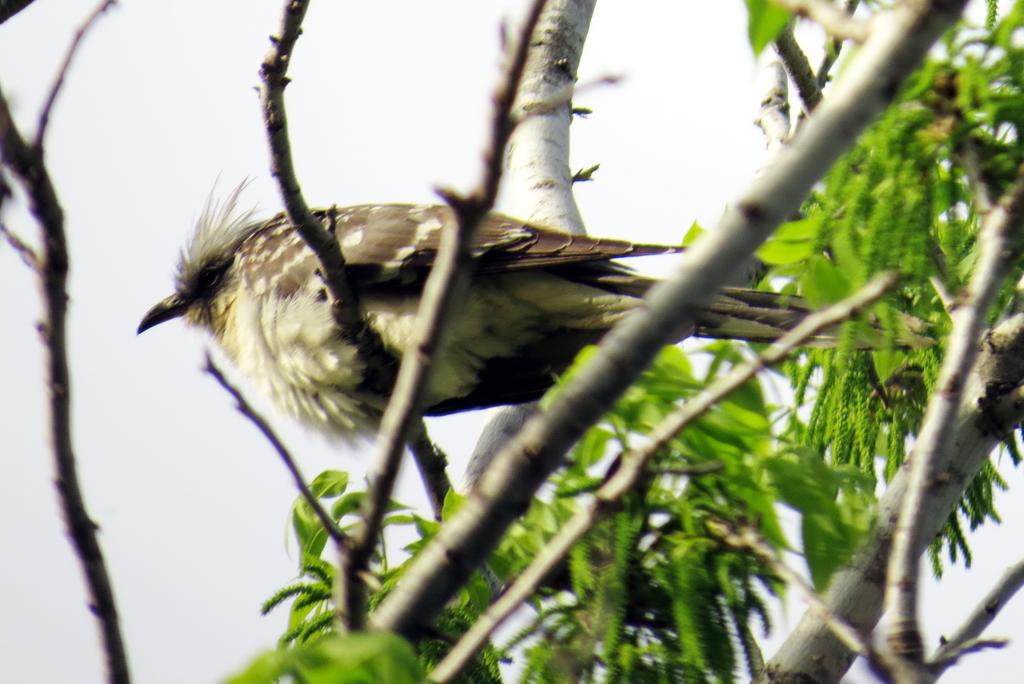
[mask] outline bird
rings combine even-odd
[[[369,204],[313,210],[313,215],[334,235],[344,257],[347,280],[357,294],[362,322],[379,337],[382,354],[369,359],[350,331],[340,330],[333,313],[334,299],[315,256],[284,212],[261,220],[253,211],[238,210],[240,187],[220,201],[209,199],[178,262],[173,293],[148,310],[139,324],[137,334],[176,318],[208,332],[234,365],[289,416],[331,436],[352,437],[375,431],[388,401],[388,389],[370,381],[374,363],[398,365],[413,331],[422,288],[438,251],[442,231],[457,218],[447,205],[405,204]],[[583,347],[598,342],[606,331],[637,308],[656,280],[639,274],[616,259],[679,252],[679,247],[573,235],[492,212],[479,224],[472,246],[476,266],[466,300],[450,325],[427,390],[424,415],[438,415],[538,400]],[[690,335],[769,342],[795,326],[809,311],[801,298],[741,288],[726,288],[698,313]]]

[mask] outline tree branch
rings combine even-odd
[[[805,110],[809,113],[813,111],[821,101],[822,94],[815,75],[805,54],[795,39],[793,22],[790,21],[773,43],[774,50],[782,60],[789,74],[796,85]]]
[[[765,94],[761,100],[759,116],[755,123],[762,129],[766,139],[766,149],[772,154],[789,140],[791,131],[788,80],[783,64],[778,60],[772,60],[766,65],[764,78],[767,82]]]
[[[796,15],[806,17],[820,24],[827,33],[838,39],[849,39],[859,43],[864,43],[869,38],[870,28],[866,22],[856,19],[850,14],[838,7],[830,0],[772,0],[776,4],[783,7]]]
[[[827,43],[825,47],[825,53],[819,66],[816,77],[819,90],[824,89],[830,79],[830,72],[841,52],[844,41],[839,38],[831,38]],[[860,3],[859,0],[845,0],[843,11],[848,15],[852,17]]]
[[[443,233],[437,257],[424,287],[413,335],[404,353],[392,396],[381,422],[377,450],[370,473],[369,491],[361,508],[363,522],[343,557],[343,572],[338,576],[344,603],[338,605],[353,629],[362,629],[365,618],[365,593],[359,578],[367,569],[395,481],[410,428],[417,419],[428,387],[432,361],[442,341],[442,332],[463,299],[468,286],[472,265],[472,242],[479,224],[491,210],[497,195],[506,143],[515,125],[512,106],[522,75],[532,36],[545,0],[534,0],[495,96],[490,141],[484,155],[484,174],[477,188],[469,195],[459,196],[449,191],[440,191],[455,213],[455,223]]]
[[[596,0],[548,0],[534,35],[516,100],[517,124],[507,144],[507,169],[503,179],[510,214],[537,224],[581,235],[585,233],[584,223],[573,194],[572,172],[569,164],[570,128],[572,120],[571,101],[582,51]],[[466,488],[472,488],[500,450],[522,426],[535,408],[535,403],[501,408],[485,426],[467,466],[465,476]]]
[[[986,217],[979,234],[980,256],[964,298],[951,314],[953,326],[938,379],[916,440],[907,459],[910,464],[909,486],[894,534],[892,553],[888,566],[885,605],[890,617],[888,643],[896,655],[914,663],[920,663],[923,657],[923,647],[917,619],[917,585],[920,549],[929,537],[922,536],[926,492],[936,474],[935,463],[945,461],[951,445],[950,435],[965,384],[978,353],[978,341],[989,308],[1020,247],[1024,218],[1024,166],[1014,185]]]
[[[389,392],[394,382],[393,358],[386,353],[379,338],[363,319],[358,297],[348,280],[343,255],[334,233],[333,217],[328,231],[313,214],[303,198],[292,159],[283,89],[290,83],[287,73],[295,44],[301,32],[301,26],[310,0],[286,0],[279,34],[270,37],[271,47],[260,68],[260,75],[264,85],[261,89],[261,101],[270,150],[272,175],[277,179],[288,217],[299,234],[319,260],[325,283],[333,298],[333,316],[340,329],[357,345],[360,355],[366,362],[367,385],[383,394]]]
[[[644,447],[620,455],[610,467],[593,499],[585,504],[567,521],[505,592],[480,616],[430,675],[431,682],[447,682],[454,678],[486,642],[493,631],[531,596],[581,538],[602,518],[616,509],[622,498],[637,485],[653,457],[694,420],[705,414],[710,408],[769,366],[781,361],[795,348],[816,334],[850,318],[880,298],[896,281],[894,274],[881,274],[852,296],[819,312],[810,315],[756,358],[737,367],[676,409],[652,430]],[[721,464],[711,463],[688,469],[675,469],[674,474],[693,477],[721,470]]]
[[[1007,569],[996,584],[975,608],[965,622],[949,638],[945,640],[929,661],[929,665],[932,669],[937,666],[943,670],[951,665],[976,641],[1004,607],[1024,584],[1024,560],[1021,560]]]
[[[839,640],[852,651],[870,660],[875,657],[869,638],[857,631],[854,627],[831,611],[821,597],[805,579],[778,558],[772,549],[754,529],[750,527],[735,529],[724,522],[718,521],[710,525],[712,533],[716,535],[724,542],[735,548],[748,551],[788,585],[796,588],[801,596],[810,604],[810,609],[817,613],[826,623]]]
[[[778,224],[797,209],[808,191],[868,123],[894,98],[900,85],[941,33],[958,18],[966,0],[938,0],[904,4],[876,18],[871,35],[834,91],[792,141],[777,153],[773,172],[760,175],[725,217],[687,252],[675,277],[652,288],[640,313],[627,317],[605,337],[596,353],[573,382],[566,386],[543,414],[535,415],[500,453],[460,509],[417,556],[396,589],[380,604],[373,616],[373,627],[414,635],[421,632],[496,544],[509,524],[525,511],[536,489],[559,464],[570,446],[606,411],[663,346],[688,330],[696,307],[705,303],[752,254]],[[509,492],[508,482],[516,482],[515,492]]]
[[[20,257],[25,264],[34,271],[41,272],[41,260],[34,248],[19,236],[6,227],[4,224],[0,224],[0,235]]]
[[[56,485],[70,539],[82,568],[90,597],[90,610],[98,619],[103,642],[108,680],[112,684],[129,684],[130,675],[112,586],[97,535],[97,526],[88,513],[78,476],[72,438],[70,373],[67,356],[67,279],[69,259],[63,211],[46,167],[40,139],[30,146],[16,128],[6,98],[0,89],[0,160],[19,180],[28,194],[31,210],[41,228],[42,257],[38,268],[44,305],[44,319],[40,329],[44,345],[50,415],[50,434],[56,474]]]
[[[214,362],[208,351],[205,356],[204,371],[211,375],[218,383],[236,401],[236,409],[256,426],[278,454],[291,475],[301,495],[320,521],[328,536],[340,548],[347,537],[327,512],[309,488],[294,458],[266,420],[247,401],[241,393],[224,375]]]
[[[430,438],[422,418],[412,427],[409,445],[422,480],[436,520],[440,521],[445,498],[452,487],[446,471],[448,463],[446,455]]]
[[[35,0],[0,0],[0,24],[2,24],[32,3]]]
[[[42,149],[45,136],[52,110],[63,85],[71,64],[83,39],[92,27],[107,10],[116,5],[116,0],[103,0],[77,30],[66,52],[65,56],[39,115],[38,124],[34,142],[35,147]]]

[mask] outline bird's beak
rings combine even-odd
[[[176,293],[159,302],[146,313],[139,325],[136,333],[139,334],[159,324],[181,316],[185,313],[188,307],[188,303]]]

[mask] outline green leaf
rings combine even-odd
[[[456,514],[466,497],[451,489],[449,489],[445,496],[442,506],[441,516],[443,520],[449,520]]]
[[[861,537],[835,517],[834,511],[815,513],[807,513],[801,519],[801,533],[805,556],[814,586],[819,591],[825,591],[832,574],[846,562]]]
[[[296,538],[303,557],[308,555],[318,559],[326,543],[327,535],[314,511],[305,500],[298,500],[294,505],[292,511],[292,523]]]
[[[821,255],[814,255],[808,259],[805,272],[801,282],[804,295],[813,307],[819,307],[836,302],[850,294],[852,289],[850,282],[844,273],[833,263]]]
[[[422,681],[424,674],[417,660],[416,653],[410,644],[394,634],[382,633],[355,633],[341,636],[334,635],[320,639],[309,645],[268,652],[260,655],[241,673],[227,680],[227,684],[272,684],[282,677],[289,676],[306,684],[375,684],[382,681],[391,684],[417,684]]]
[[[334,519],[339,521],[345,516],[355,511],[359,508],[366,493],[362,491],[357,491],[346,494],[333,504],[331,514]]]
[[[831,467],[811,449],[801,448],[786,456],[765,459],[764,466],[769,473],[782,501],[802,513],[801,530],[805,557],[815,588],[820,591],[826,588],[832,573],[849,559],[870,524],[866,501],[871,492],[872,482],[870,477],[850,466]]]
[[[486,580],[481,573],[475,572],[470,578],[464,586],[462,592],[465,603],[474,613],[478,615],[483,613],[491,603],[491,590]]]
[[[818,234],[824,217],[820,214],[813,214],[806,218],[786,223],[780,226],[773,235],[757,252],[758,258],[770,265],[784,265],[800,262],[808,258],[814,251]]]
[[[594,427],[587,432],[584,437],[576,446],[572,462],[582,468],[587,468],[601,460],[607,452],[607,445],[613,435],[607,430],[600,427]]]
[[[685,247],[692,245],[705,231],[696,220],[694,221],[684,236],[681,244]]]
[[[790,18],[790,13],[768,0],[746,0],[748,12],[748,33],[749,41],[755,55],[759,55],[762,50],[778,36]]]
[[[272,684],[285,674],[285,664],[287,660],[287,652],[279,651],[267,651],[254,658],[249,664],[244,671],[226,680],[226,684]]]
[[[317,475],[310,484],[310,489],[315,497],[319,498],[324,497],[332,497],[339,496],[345,492],[349,481],[349,476],[347,472],[338,470],[326,470]]]

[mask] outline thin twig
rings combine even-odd
[[[873,31],[842,79],[790,143],[778,151],[774,159],[775,173],[758,175],[721,221],[690,248],[675,275],[650,290],[640,311],[625,318],[603,338],[598,349],[542,413],[536,413],[496,457],[458,511],[417,555],[403,575],[403,580],[373,612],[373,626],[410,636],[421,634],[467,578],[497,545],[509,525],[527,508],[536,490],[562,461],[567,450],[606,411],[660,350],[692,322],[695,309],[707,301],[751,256],[779,222],[790,216],[813,186],[870,121],[891,102],[904,78],[916,67],[934,41],[959,17],[965,0],[922,1],[900,4],[873,18],[880,30]]]
[[[422,480],[436,520],[440,521],[445,497],[452,488],[446,470],[448,463],[447,458],[443,451],[431,440],[423,420],[418,420],[411,430],[409,445]]]
[[[999,613],[1024,584],[1024,559],[1009,567],[998,581],[973,610],[965,622],[949,638],[945,640],[929,661],[929,668],[937,668],[942,671],[955,662],[970,644],[978,639]]]
[[[866,658],[874,660],[876,656],[868,638],[860,633],[850,624],[833,613],[821,597],[805,579],[776,556],[773,550],[753,527],[745,526],[737,528],[722,521],[709,521],[708,529],[725,543],[735,548],[745,550],[751,553],[789,586],[795,587],[811,608],[821,616],[832,631],[850,650]]]
[[[852,317],[879,299],[896,281],[894,274],[886,273],[878,276],[852,296],[823,310],[810,315],[756,358],[738,366],[697,395],[677,408],[652,430],[644,447],[621,455],[606,475],[605,481],[591,501],[582,506],[546,545],[506,591],[480,616],[430,675],[431,682],[446,682],[455,677],[486,642],[492,632],[530,597],[580,539],[603,517],[612,511],[641,478],[649,462],[682,430],[721,400],[767,367],[782,360],[797,347],[818,333]],[[722,469],[722,463],[705,463],[668,471],[660,469],[655,472],[694,476],[706,475]]]
[[[310,210],[303,197],[292,159],[283,91],[289,82],[287,71],[308,5],[308,0],[286,0],[279,34],[271,36],[271,47],[261,65],[260,73],[264,86],[261,90],[261,100],[271,155],[271,173],[277,180],[289,220],[320,262],[325,282],[333,300],[332,314],[339,327],[357,346],[366,369],[368,386],[385,394],[389,391],[394,381],[393,358],[386,353],[378,336],[363,320],[358,297],[347,278],[343,253],[332,230],[327,230]]]
[[[796,40],[794,34],[794,23],[790,21],[773,43],[774,50],[782,60],[789,74],[796,85],[805,110],[809,113],[817,107],[821,100],[822,94],[815,75],[804,52]]]
[[[237,410],[255,425],[278,454],[291,475],[298,490],[318,518],[328,535],[339,547],[344,543],[346,536],[310,489],[299,469],[297,463],[287,448],[263,416],[256,411],[237,388],[230,382],[215,363],[208,351],[205,356],[204,371],[211,375],[223,389],[227,391],[235,401]]]
[[[825,47],[825,53],[819,66],[816,77],[819,90],[824,89],[830,79],[830,72],[835,63],[838,59],[842,49],[844,41],[839,38],[830,38]],[[859,0],[846,0],[844,6],[844,10],[846,14],[852,17],[859,5]]]
[[[916,440],[907,459],[910,464],[909,488],[901,507],[887,573],[885,605],[890,618],[888,641],[893,653],[911,663],[920,663],[923,657],[923,647],[918,622],[918,576],[921,521],[925,515],[924,500],[934,474],[933,463],[943,461],[945,450],[950,449],[950,436],[964,387],[979,350],[978,344],[988,310],[1012,261],[1019,252],[1024,220],[1024,165],[1015,182],[993,210],[986,216],[978,236],[979,258],[965,295],[951,314],[953,324],[942,366]]]
[[[441,341],[441,332],[454,314],[468,287],[472,257],[471,246],[478,224],[490,211],[496,199],[506,144],[514,126],[512,107],[522,74],[534,29],[546,0],[534,0],[523,26],[512,57],[495,96],[490,142],[484,153],[484,174],[477,188],[469,195],[459,196],[449,191],[439,191],[453,209],[456,221],[443,232],[437,258],[424,287],[413,336],[403,356],[394,390],[381,422],[377,450],[370,473],[369,490],[361,508],[363,522],[347,552],[339,581],[344,588],[345,602],[339,607],[354,629],[361,629],[365,619],[365,595],[357,576],[367,570],[396,477],[410,428],[418,418],[428,385],[433,360]]]
[[[987,650],[995,650],[1002,649],[1010,643],[1009,638],[996,638],[987,639],[975,638],[966,641],[957,649],[941,657],[937,657],[926,664],[926,670],[936,677],[955,664],[964,656]]]
[[[682,467],[675,467],[659,468],[651,470],[652,474],[669,476],[690,477],[705,475],[719,472],[724,469],[724,465],[719,462],[710,462],[708,463],[698,464]]]
[[[960,161],[965,171],[969,184],[976,209],[979,215],[984,216],[992,209],[993,199],[990,186],[984,175],[978,153],[977,143],[968,136],[963,142],[959,150]]]
[[[107,10],[116,5],[117,0],[103,0],[77,30],[68,48],[63,61],[39,115],[38,125],[34,142],[35,147],[42,148],[51,113],[55,103],[64,83],[66,76],[83,39],[92,27]]]
[[[0,160],[18,179],[26,190],[42,233],[42,267],[39,271],[44,301],[44,319],[40,329],[44,344],[50,414],[50,432],[56,475],[56,484],[69,536],[83,570],[90,598],[90,609],[100,623],[108,680],[112,684],[128,684],[131,679],[112,586],[97,535],[98,527],[88,513],[79,481],[72,438],[70,373],[67,355],[67,280],[69,258],[63,211],[46,167],[41,146],[27,144],[15,125],[6,99],[0,89]]]
[[[861,44],[866,41],[870,32],[868,23],[855,18],[837,6],[830,0],[774,0],[775,4],[779,5],[799,16],[806,17],[820,24],[827,33],[838,39],[849,39]]]
[[[4,224],[0,223],[0,235],[21,258],[26,265],[36,272],[40,272],[40,260],[35,250],[25,241],[5,226]]]

